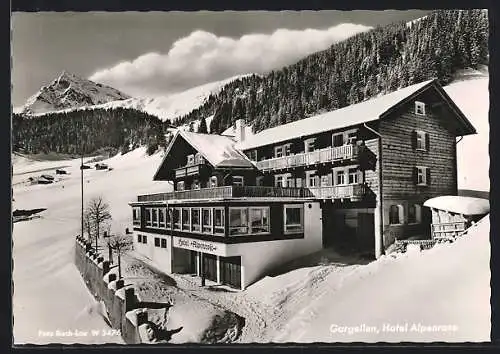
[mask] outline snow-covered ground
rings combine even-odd
[[[398,259],[384,258],[367,266],[359,264],[317,264],[261,280],[242,293],[220,293],[185,285],[185,290],[218,304],[246,318],[241,341],[308,341],[401,340],[408,339],[423,341],[435,339],[438,334],[414,334],[411,338],[385,332],[386,337],[331,334],[331,324],[346,325],[413,322],[425,324],[456,324],[460,329],[452,334],[440,332],[441,340],[487,340],[489,336],[489,250],[487,220],[475,233],[452,245],[440,247],[427,252]],[[15,209],[47,208],[41,214],[42,218],[15,223],[13,236],[14,343],[103,343],[121,341],[120,337],[93,336],[47,337],[45,332],[76,330],[88,331],[102,329],[106,326],[73,263],[74,237],[80,229],[80,181],[79,160],[53,161],[34,161],[18,156],[13,159]],[[101,194],[110,204],[115,232],[130,226],[131,211],[128,205],[139,194],[170,191],[171,185],[165,182],[153,182],[152,177],[162,158],[161,153],[147,157],[144,147],[103,161],[114,169],[110,171],[85,170],[85,199]],[[488,79],[485,73],[468,71],[456,82],[445,88],[476,128],[480,134],[464,138],[458,145],[459,188],[488,190]],[[54,175],[55,169],[64,166],[69,173],[52,185],[32,185],[21,183],[29,177],[47,173]]]
[[[355,269],[353,273],[346,277],[338,290],[329,289],[326,285],[331,283],[325,281],[324,292],[316,293],[309,304],[300,310],[281,333],[277,334],[273,341],[278,342],[399,342],[403,341],[418,342],[481,342],[490,340],[490,273],[489,216],[487,216],[464,236],[453,244],[440,244],[427,251],[408,252],[398,258],[386,256],[366,266]]]

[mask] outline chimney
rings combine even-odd
[[[238,142],[241,142],[245,140],[245,123],[244,119],[239,119],[235,121],[236,131],[235,137]]]

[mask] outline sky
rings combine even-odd
[[[423,16],[428,12],[420,10],[398,11],[346,11],[327,10],[323,11],[284,11],[276,12],[254,11],[236,12],[232,11],[216,12],[97,12],[77,13],[73,12],[13,13],[11,26],[12,70],[12,103],[14,107],[24,104],[25,100],[56,78],[64,70],[85,78],[111,86],[133,96],[156,96],[179,92],[192,87],[242,74],[253,73],[265,73],[293,63],[310,54],[327,48],[334,43],[377,26],[400,21],[409,21]]]

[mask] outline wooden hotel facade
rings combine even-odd
[[[193,273],[216,283],[243,289],[283,263],[320,250],[325,247],[345,248],[379,257],[394,240],[411,237],[430,238],[431,215],[422,206],[427,199],[442,195],[457,195],[456,149],[457,137],[475,133],[475,129],[436,81],[426,81],[362,103],[251,134],[242,121],[237,121],[234,136],[201,134],[178,131],[168,146],[165,156],[155,175],[154,180],[172,181],[174,189],[170,192],[139,196],[133,203],[134,245],[137,251],[166,273]]]

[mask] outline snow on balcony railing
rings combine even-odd
[[[329,186],[318,187],[310,188],[309,189],[316,198],[323,199],[344,199],[359,200],[365,195],[366,189],[365,184],[350,184],[352,185]]]
[[[353,159],[357,157],[358,153],[358,149],[357,145],[349,144],[336,147],[330,147],[318,150],[275,158],[258,161],[256,164],[259,169],[264,170],[281,169],[315,164],[347,159]]]
[[[138,202],[151,201],[160,201],[184,199],[213,199],[228,198],[251,197],[291,198],[314,198],[314,195],[306,188],[282,187],[250,186],[221,186],[223,187],[204,188],[193,190],[176,191],[172,192],[146,195],[138,195]]]

